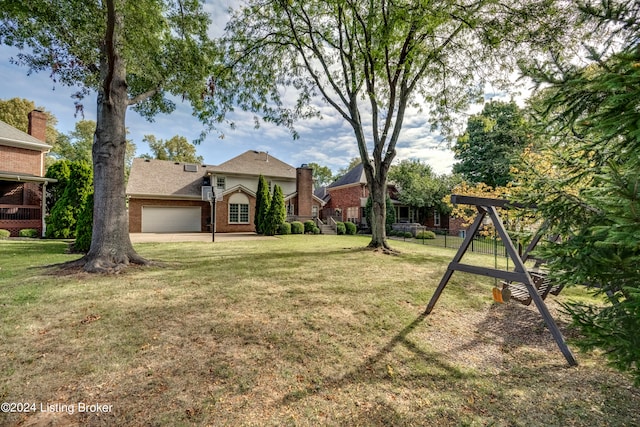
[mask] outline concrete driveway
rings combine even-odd
[[[130,233],[131,243],[137,243],[164,242],[162,243],[179,242],[212,242],[212,237],[211,233]],[[216,233],[215,238],[215,242],[233,241],[242,240],[270,240],[277,239],[277,237],[271,236],[261,236],[254,233]]]

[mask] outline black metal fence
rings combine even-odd
[[[493,236],[489,236],[475,235],[470,246],[469,251],[476,253],[501,256],[506,258],[507,254],[506,249],[500,239]],[[410,240],[416,243],[432,246],[456,249],[460,247],[465,238],[461,236],[454,236],[449,234],[448,230],[435,230],[436,235],[434,239],[410,238],[395,238],[399,239]],[[516,242],[516,247],[518,246]]]

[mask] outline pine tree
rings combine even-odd
[[[284,201],[284,197],[280,186],[274,185],[273,195],[269,209],[267,218],[265,222],[266,226],[264,231],[266,235],[274,235],[280,225],[286,221],[286,209]]]
[[[256,196],[256,205],[254,217],[254,225],[258,234],[265,234],[265,222],[269,211],[270,203],[270,196],[267,182],[261,174],[259,177],[258,188]]]

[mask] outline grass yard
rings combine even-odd
[[[491,298],[493,279],[456,273],[430,316],[421,315],[455,251],[401,242],[392,243],[402,254],[394,256],[362,249],[369,239],[355,236],[293,236],[270,240],[204,243],[137,244],[139,253],[164,265],[143,268],[135,267],[113,276],[58,271],[44,266],[77,258],[65,253],[66,244],[54,241],[0,241],[0,402],[36,403],[35,413],[0,413],[0,425],[43,426],[183,426],[196,425],[229,426],[426,426],[640,426],[640,392],[628,377],[607,368],[601,355],[575,353],[581,366],[569,368],[534,306],[496,305]],[[546,300],[555,318],[559,319],[557,300],[584,297],[579,289],[570,289]],[[78,412],[79,404],[102,404],[103,412]],[[493,266],[494,257],[472,255],[473,262]],[[561,318],[558,324],[568,338],[576,336]]]

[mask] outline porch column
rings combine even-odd
[[[46,187],[48,182],[44,181],[42,185],[42,199],[41,216],[41,220],[42,228],[41,237],[45,237],[46,229],[46,224],[45,220],[46,212],[46,196],[47,198]]]

